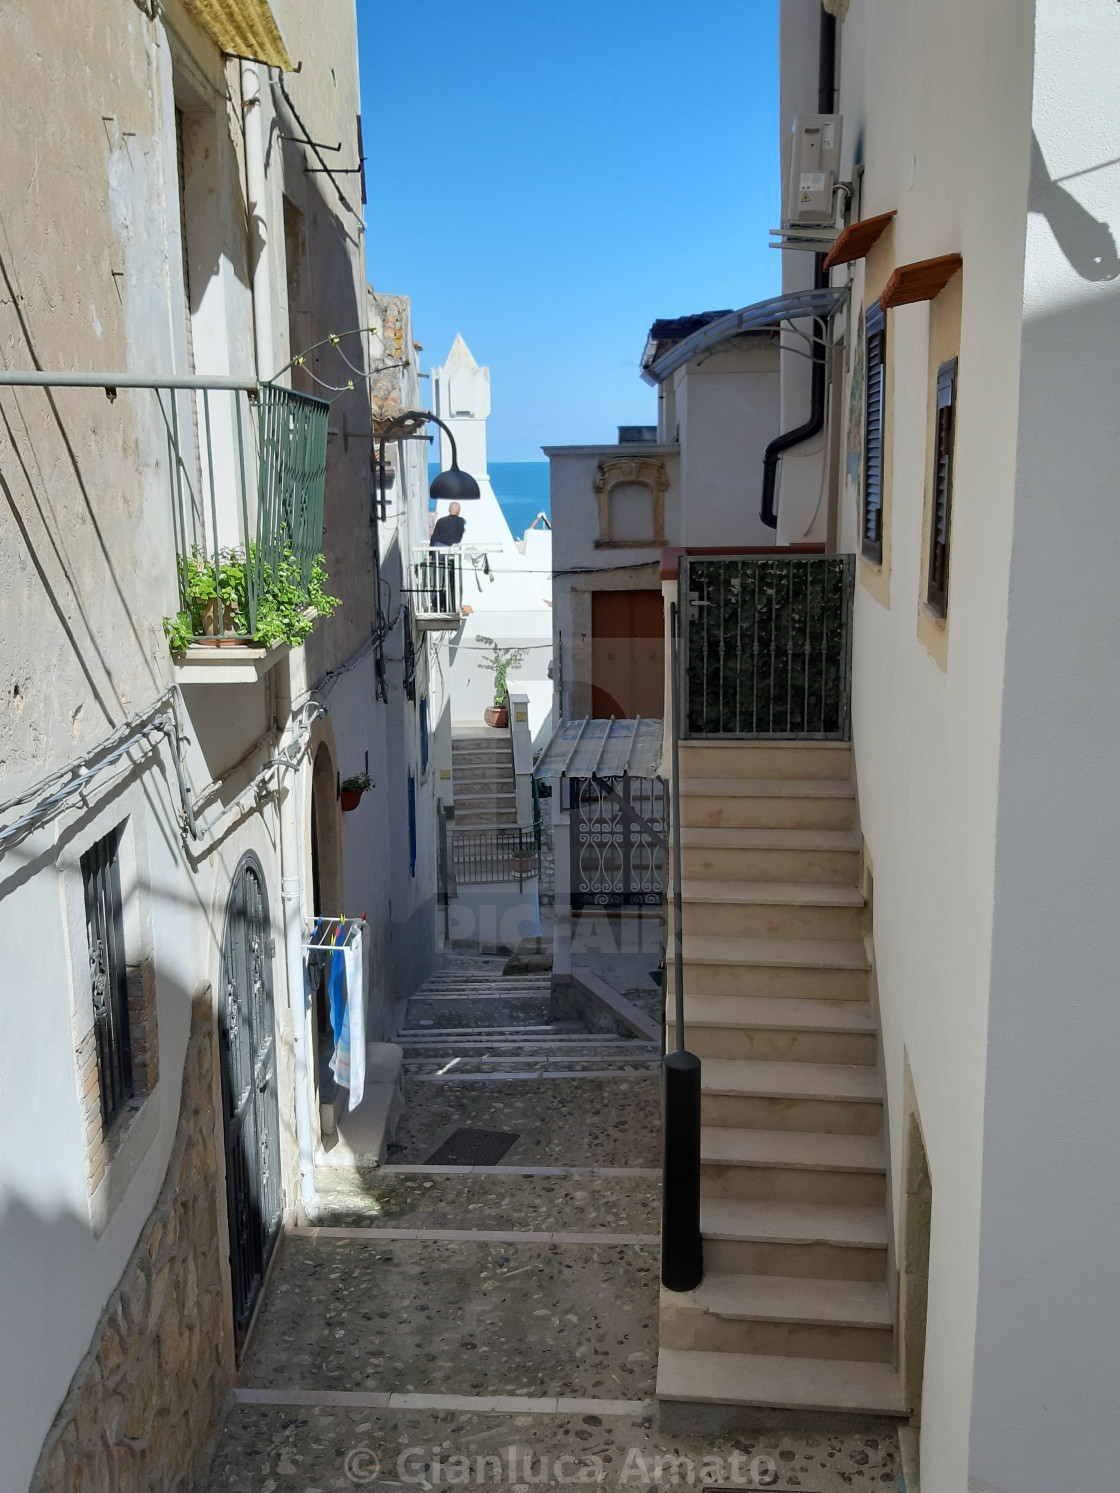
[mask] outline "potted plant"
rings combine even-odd
[[[197,548],[179,561],[182,610],[174,617],[164,617],[163,626],[173,653],[180,653],[192,646],[232,646],[254,644],[268,648],[281,641],[295,647],[305,642],[317,616],[330,616],[340,602],[325,593],[327,577],[322,555],[315,557],[306,587],[291,548],[287,548],[275,563],[263,568],[262,582],[256,603],[256,628],[249,636],[248,576],[256,563],[256,545],[252,543],[245,549],[227,549],[220,551],[217,562]],[[218,599],[225,636],[218,637]]]
[[[511,648],[498,645],[492,638],[477,634],[478,641],[489,648],[489,655],[482,660],[482,667],[494,673],[494,686],[493,705],[486,708],[484,718],[488,726],[502,728],[508,725],[508,699],[507,680],[508,672],[521,666],[527,656],[528,648]]]
[[[348,812],[357,808],[364,792],[370,790],[374,786],[367,772],[350,776],[340,783],[340,804],[343,812]]]

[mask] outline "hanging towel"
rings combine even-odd
[[[340,922],[333,938],[328,979],[328,996],[330,1020],[336,1049],[342,1037],[346,1005],[345,967],[343,949],[344,925]]]
[[[331,1067],[339,1086],[350,1090],[348,1108],[352,1111],[360,1104],[364,1094],[365,1069],[364,1002],[364,969],[361,926],[354,924],[346,943],[332,957],[331,991],[332,997],[332,1027],[334,1018],[335,970],[341,971],[340,994],[341,1015]]]

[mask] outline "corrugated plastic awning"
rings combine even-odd
[[[836,313],[849,292],[845,286],[817,288],[790,293],[748,306],[707,324],[669,349],[663,356],[641,370],[643,381],[655,386],[699,354],[737,335],[776,328],[780,323],[810,318],[824,318]]]
[[[634,777],[651,778],[659,775],[663,740],[663,720],[638,718],[634,719],[583,719],[561,723],[534,769],[534,777],[545,781],[563,778],[618,777],[627,774]]]
[[[212,39],[224,54],[260,62],[291,72],[293,67],[268,0],[184,0],[185,7],[192,18]]]

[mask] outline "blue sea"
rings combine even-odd
[[[493,488],[505,516],[515,537],[520,537],[540,512],[550,517],[549,462],[489,462],[488,468]]]
[[[549,464],[545,462],[489,462],[488,469],[493,489],[515,537],[519,539],[541,511],[550,517]],[[433,462],[429,464],[429,477],[434,476],[438,468]]]

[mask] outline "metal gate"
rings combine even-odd
[[[221,959],[220,1026],[230,1254],[236,1347],[240,1352],[279,1232],[282,1214],[275,1030],[271,971],[272,943],[263,869],[251,851],[243,857],[234,876],[227,907]]]
[[[593,778],[570,777],[571,909],[659,905],[665,893],[665,852],[650,835],[625,816],[617,802],[604,793]],[[667,834],[667,786],[662,778],[639,778],[625,775],[603,779],[629,807],[662,834]]]
[[[849,740],[850,731],[851,623],[856,558],[851,554],[811,555],[780,553],[681,558],[680,578],[683,705],[679,725],[680,739],[775,740]]]

